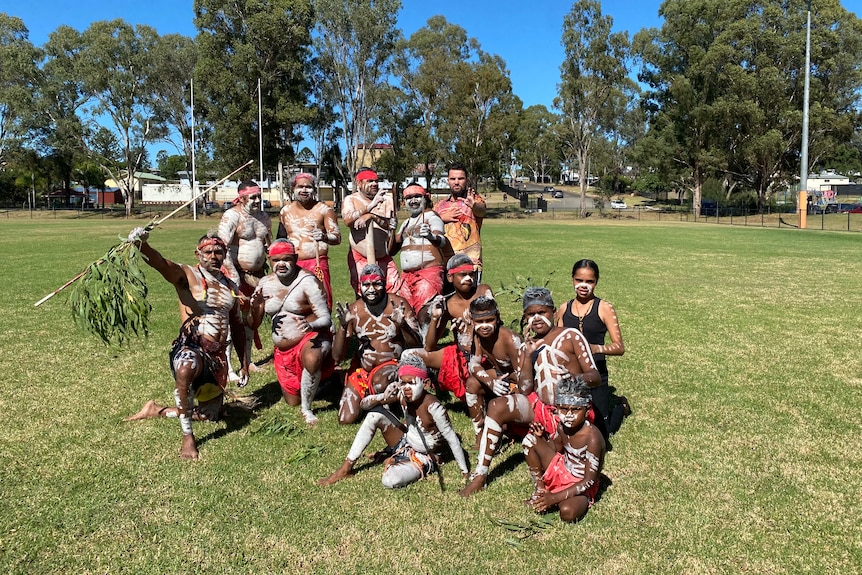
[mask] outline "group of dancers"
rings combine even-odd
[[[175,383],[175,406],[162,406],[152,400],[128,420],[161,417],[178,418],[183,434],[181,457],[195,460],[199,455],[191,421],[218,420],[228,380],[243,386],[248,382],[252,345],[265,315],[271,317],[274,367],[285,402],[298,407],[307,425],[319,423],[312,407],[322,379],[337,379],[343,386],[338,412],[339,424],[360,424],[342,466],[318,483],[327,486],[352,476],[354,466],[379,430],[388,447],[368,457],[384,463],[383,484],[388,488],[403,487],[437,471],[447,449],[467,481],[460,495],[467,497],[485,487],[492,459],[506,434],[521,441],[535,490],[527,502],[540,513],[557,505],[562,519],[573,522],[584,515],[596,497],[609,434],[616,431],[629,408],[623,396],[612,406],[605,356],[623,354],[625,350],[614,306],[594,295],[600,269],[591,259],[576,262],[571,273],[576,296],[558,310],[547,288],[528,288],[522,296],[521,334],[505,326],[491,288],[482,282],[481,223],[486,214],[485,200],[469,187],[466,167],[456,163],[448,167],[449,197],[432,207],[430,194],[418,184],[410,184],[402,194],[409,217],[399,225],[392,194],[379,188],[376,172],[365,168],[356,175],[354,192],[344,199],[341,216],[349,231],[348,264],[355,302],[333,302],[328,247],[342,242],[335,210],[318,199],[315,176],[300,173],[291,180],[295,200],[281,208],[276,239],[271,239],[271,219],[261,208],[261,189],[252,181],[240,183],[236,205],[224,214],[218,230],[199,239],[194,266],[171,262],[149,245],[149,232],[137,227],[129,235],[152,267],[177,289],[182,324],[169,356]],[[446,402],[464,402],[475,433],[476,462],[471,472],[466,454],[450,420]],[[239,361],[239,370],[231,369],[231,346]],[[439,345],[449,331],[452,343]],[[268,255],[270,274],[263,272]]]

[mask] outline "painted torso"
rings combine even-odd
[[[328,255],[329,243],[321,241],[316,243],[312,238],[312,231],[321,230],[327,234],[334,234],[340,239],[340,232],[334,210],[323,202],[318,202],[308,209],[298,201],[294,201],[282,208],[279,218],[287,233],[289,239],[293,242],[297,249],[298,259],[303,260],[308,260]]]
[[[555,395],[555,384],[563,375],[582,373],[578,357],[584,357],[589,365],[594,367],[594,363],[587,341],[577,329],[565,328],[559,331],[554,329],[542,338],[543,345],[537,350],[533,361],[534,385],[541,401],[547,405],[554,405]]]
[[[360,192],[356,192],[345,197],[341,217],[347,221],[353,221],[357,212],[363,211],[372,201]],[[370,219],[363,228],[359,228],[355,224],[350,226],[350,247],[366,258],[369,254],[369,248],[371,244],[368,237],[370,225]],[[386,231],[374,228],[373,239],[376,256],[382,256],[388,253],[387,236]],[[387,218],[394,214],[394,209],[391,197],[387,198],[372,209],[371,213]]]
[[[271,236],[271,218],[266,212],[246,213],[241,207],[237,206],[226,211],[219,225],[219,235],[225,242],[228,248],[226,263],[228,270],[232,267],[249,272],[257,272],[263,269]]]
[[[317,280],[312,274],[300,269],[293,281],[284,285],[274,273],[263,277],[255,290],[264,297],[264,309],[267,315],[272,316],[272,337],[274,345],[283,351],[291,348],[303,339],[306,332],[302,327],[306,323],[329,315],[325,293]]]
[[[444,223],[435,212],[428,210],[421,215],[409,218],[404,222],[399,230],[403,240],[400,254],[401,270],[406,271],[412,271],[429,267],[443,265],[443,260],[440,250],[429,241],[419,235],[419,228],[424,222],[430,226],[432,231],[440,234],[444,233]]]
[[[230,280],[220,273],[218,277],[197,266],[181,265],[188,280],[188,289],[177,288],[180,303],[181,315],[184,322],[188,321],[194,333],[214,342],[223,342],[227,340],[230,328],[230,314],[236,303],[237,286]]]

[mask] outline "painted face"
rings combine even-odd
[[[478,272],[474,271],[470,272],[461,272],[454,274],[449,274],[448,276],[450,281],[457,290],[462,293],[471,291],[474,285],[476,285]]]
[[[582,425],[586,418],[587,410],[587,406],[556,405],[558,417],[559,416],[561,424],[566,428],[571,429],[577,429]]]
[[[417,217],[425,210],[425,199],[424,194],[418,194],[412,193],[409,195],[405,195],[404,200],[411,217]]]
[[[247,213],[256,213],[260,211],[262,202],[261,193],[245,196],[240,196],[240,201],[242,205],[242,209]]]
[[[312,181],[311,181],[306,178],[298,178],[296,181],[293,189],[298,200],[303,203],[316,198],[316,190]]]
[[[592,297],[597,281],[594,270],[587,268],[580,268],[575,273],[573,277],[573,284],[577,297],[581,299],[589,299]]]
[[[378,192],[379,188],[379,180],[376,178],[368,180],[362,180],[358,181],[358,187],[360,191],[365,197],[369,199],[373,199]]]
[[[524,325],[535,333],[540,336],[547,334],[553,326],[554,309],[546,305],[534,304],[527,307],[523,312]]]
[[[278,254],[274,256],[271,256],[272,268],[274,273],[279,279],[283,279],[292,277],[297,269],[297,255],[293,254]]]
[[[486,338],[491,336],[497,331],[499,323],[499,316],[495,313],[484,312],[481,314],[471,314],[471,318],[473,325],[474,332],[478,334],[481,337]]]
[[[196,251],[199,260],[200,266],[207,271],[213,274],[219,272],[224,261],[225,253],[223,248],[218,245],[206,245]]]
[[[406,402],[414,402],[420,399],[424,393],[424,381],[418,377],[414,376],[402,376],[399,381],[400,387],[400,391]]]
[[[366,304],[372,305],[381,302],[385,294],[385,283],[383,279],[375,276],[371,279],[363,280],[360,284],[360,293],[362,298]]]
[[[447,178],[447,183],[451,191],[454,196],[465,196],[467,191],[467,174],[462,170],[449,170]]]

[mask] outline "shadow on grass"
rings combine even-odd
[[[233,401],[229,401],[224,404],[221,419],[225,423],[225,427],[217,429],[212,432],[198,439],[198,445],[200,446],[211,440],[219,439],[229,434],[240,430],[248,426],[261,410],[271,407],[279,402],[282,398],[281,389],[277,381],[273,381],[266,384],[248,395],[238,396]]]

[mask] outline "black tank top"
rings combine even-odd
[[[603,345],[605,342],[605,337],[608,329],[599,316],[599,310],[601,299],[596,297],[590,310],[583,319],[583,326],[582,333],[590,344],[595,345]],[[575,300],[570,300],[566,305],[563,313],[562,320],[564,327],[579,329],[579,318],[571,312],[572,304]],[[597,363],[605,361],[605,354],[593,354],[594,359]]]

